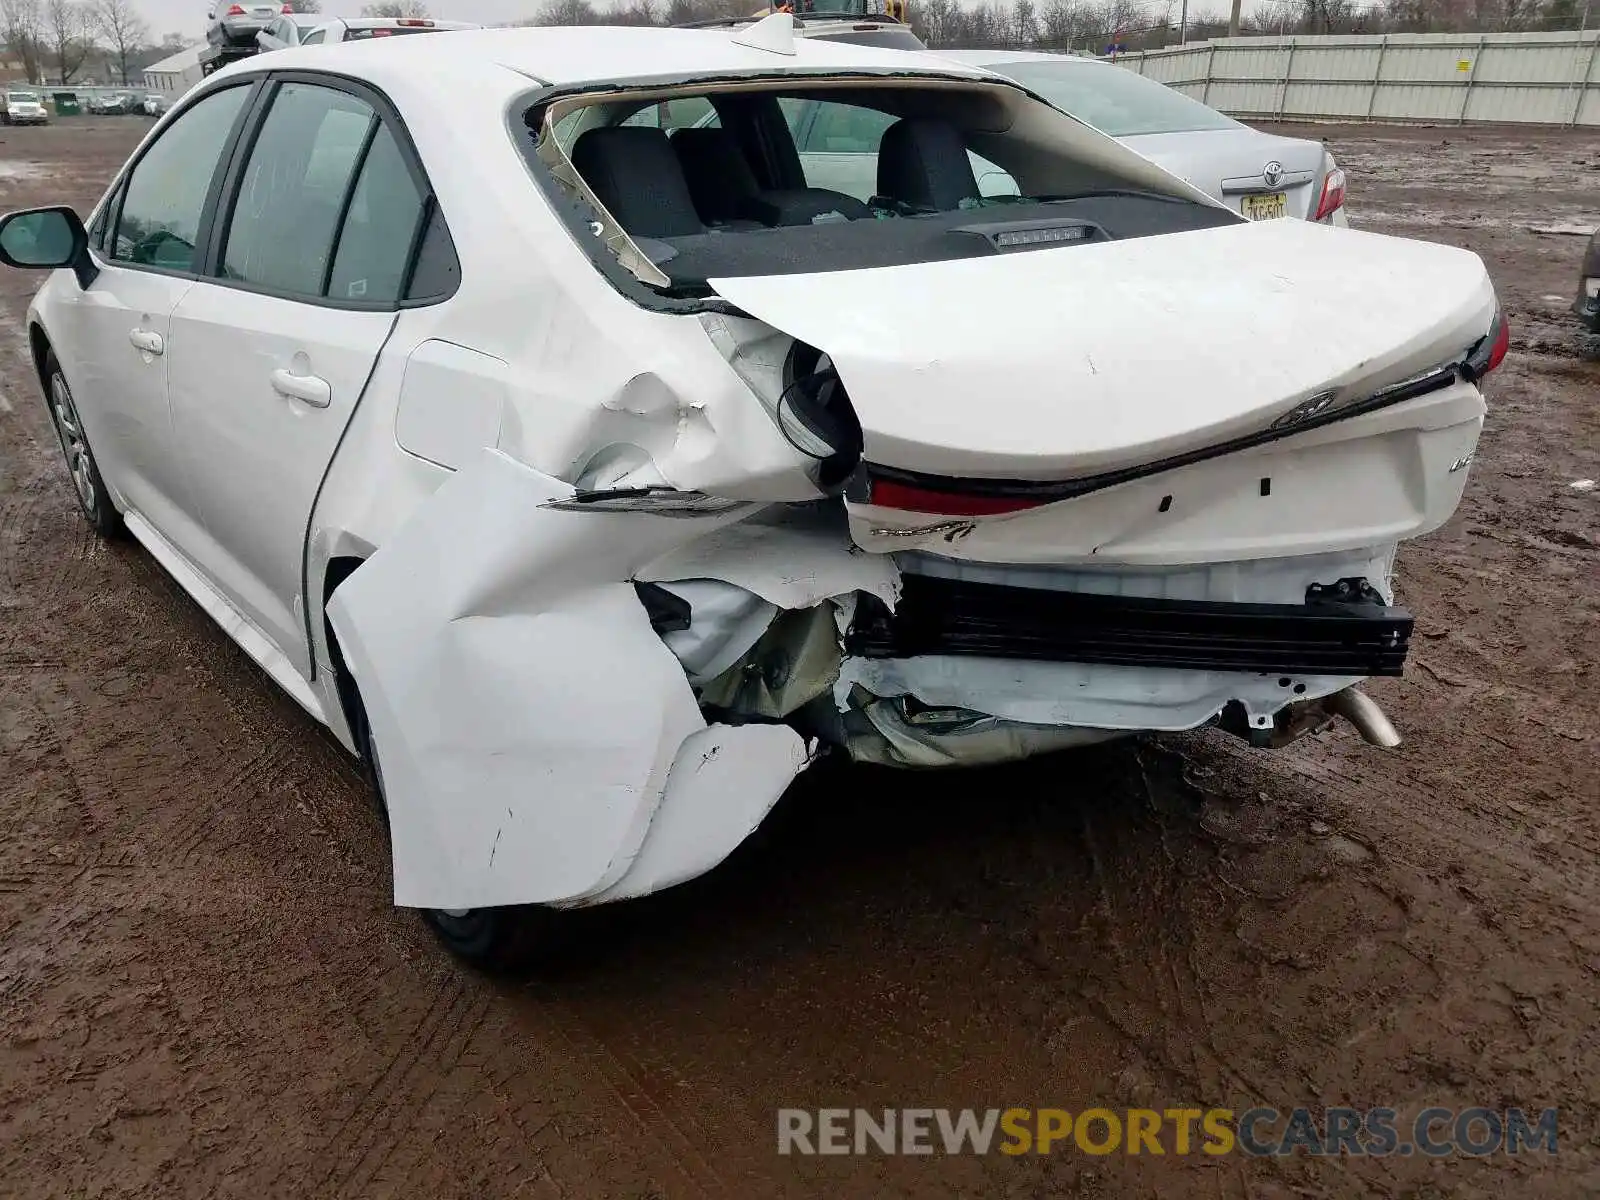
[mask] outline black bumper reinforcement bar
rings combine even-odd
[[[1301,605],[1208,602],[1092,594],[950,580],[908,573],[895,613],[872,598],[862,597],[846,641],[847,653],[869,658],[957,655],[1162,668],[1353,676],[1401,676],[1415,619],[1406,610],[1368,601],[1315,600]]]

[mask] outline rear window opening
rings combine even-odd
[[[1023,252],[1230,224],[1239,220],[1150,163],[1023,92],[1004,85],[931,79],[824,77],[814,82],[793,77],[696,89],[692,86],[570,97],[526,112],[533,165],[599,252],[608,252],[641,280],[674,296],[706,296],[710,278],[848,270]]]

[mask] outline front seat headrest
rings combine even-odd
[[[932,117],[903,117],[885,131],[880,144],[877,169],[877,194],[923,210],[950,211],[958,209],[963,200],[979,198],[980,194],[968,153],[958,129],[948,121]]]
[[[660,128],[621,126],[591,129],[579,136],[571,152],[571,161],[595,195],[628,234],[638,237],[669,238],[705,232],[678,160],[665,133]]]

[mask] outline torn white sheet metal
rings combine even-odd
[[[880,697],[910,695],[927,706],[966,708],[1016,722],[1041,726],[1070,726],[1122,730],[1182,731],[1208,722],[1230,700],[1239,699],[1249,716],[1269,716],[1291,701],[1316,699],[1351,685],[1350,677],[1317,675],[1285,676],[1231,672],[1034,661],[963,656],[928,655],[902,659],[844,658],[834,690],[836,703],[844,709],[852,684]]]
[[[846,737],[846,748],[853,760],[894,767],[926,768],[971,767],[1020,761],[1033,756],[1103,742],[1123,735],[1121,731],[1068,727],[1037,726],[985,717],[952,728],[932,728],[907,721],[902,705],[891,699],[868,698],[858,710],[868,724],[868,730],[852,730]]]
[[[710,726],[685,740],[669,773],[665,796],[640,849],[623,876],[615,883],[582,899],[581,903],[594,904],[641,896],[694,878],[716,867],[757,828],[796,774],[807,764],[807,752],[800,736],[784,725]]]
[[[797,609],[848,596],[857,591],[875,595],[892,609],[899,596],[900,576],[894,561],[887,554],[869,553],[852,545],[843,531],[820,524],[756,520],[722,526],[642,567],[636,576],[639,580],[662,583],[691,579],[719,579],[744,589],[781,608]]]
[[[714,579],[676,581],[661,585],[690,604],[690,625],[688,629],[668,631],[661,638],[678,659],[693,685],[699,686],[715,678],[731,667],[761,638],[780,611],[777,606],[742,588]]]
[[[868,461],[944,476],[1050,479],[1135,465],[1263,429],[1308,397],[1331,387],[1369,391],[1462,354],[1488,330],[1496,302],[1490,279],[1478,255],[1452,247],[1282,220],[1063,248],[851,271],[713,279],[710,286],[745,313],[830,355],[862,424]]]
[[[670,773],[685,744],[697,736],[729,762],[725,777],[759,797],[780,792],[800,763],[797,734],[788,743],[757,727],[721,730],[710,740],[682,667],[650,625],[630,579],[641,564],[749,512],[749,506],[697,516],[558,510],[542,505],[573,490],[495,450],[487,450],[448,480],[408,523],[336,591],[328,612],[363,698],[383,772],[392,833],[396,905],[457,909],[523,903],[563,903],[594,895],[623,880],[662,805],[675,806]],[[663,878],[694,866],[680,836],[668,839],[647,866]],[[679,772],[691,807],[710,784]],[[727,853],[724,838],[693,848],[700,861]],[[743,826],[747,808],[730,817]]]

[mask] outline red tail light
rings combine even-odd
[[[1470,353],[1464,365],[1464,371],[1473,382],[1479,381],[1499,366],[1505,358],[1509,348],[1509,322],[1504,313],[1498,310],[1492,332],[1479,342]]]
[[[281,13],[288,15],[293,14],[295,10],[291,4],[286,3],[282,5]]]
[[[944,516],[989,516],[1016,512],[1040,506],[1048,501],[1033,498],[988,496],[935,490],[882,479],[872,479],[869,502],[873,506]]]
[[[375,38],[391,36],[392,30],[381,28],[371,30],[371,36]]]
[[[434,25],[433,20],[423,19],[407,18],[397,20],[397,25],[404,27],[421,27],[426,28]]]
[[[246,15],[246,10],[238,4],[231,4],[225,15],[230,16],[241,16]]]
[[[1342,168],[1335,167],[1326,175],[1321,196],[1313,220],[1321,221],[1327,218],[1344,205],[1346,190],[1346,176]]]

